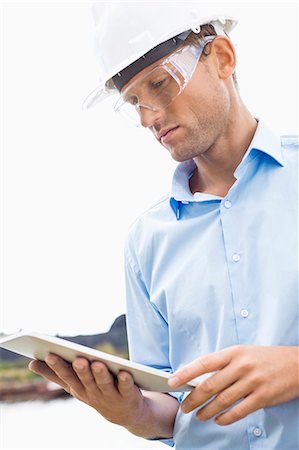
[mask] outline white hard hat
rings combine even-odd
[[[146,60],[141,68],[151,64],[165,55],[174,51],[176,47],[182,43],[189,33],[185,34],[182,32],[193,31],[199,34],[201,25],[212,23],[216,30],[217,34],[227,34],[233,29],[237,22],[233,17],[219,13],[219,8],[212,3],[202,2],[147,2],[143,1],[135,2],[121,1],[123,2],[105,2],[95,3],[92,8],[95,25],[95,40],[97,57],[100,67],[100,82],[97,88],[91,92],[84,102],[84,107],[88,108],[95,105],[112,93],[117,92],[115,81],[117,75],[136,61],[146,59],[152,49],[156,49],[159,45],[170,41],[172,45],[171,49],[166,46],[166,51],[160,56]],[[171,39],[178,36],[177,40]]]

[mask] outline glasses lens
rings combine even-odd
[[[152,110],[157,110],[166,108],[180,91],[180,87],[176,78],[174,78],[172,71],[171,71],[159,66],[140,79],[135,82],[125,90],[115,107],[115,111],[121,111],[123,108],[136,110],[137,107],[146,107]]]
[[[120,98],[115,106],[115,111],[118,111],[127,118],[133,118],[134,122],[140,123],[139,109],[142,107],[155,111],[162,110],[168,107],[171,102],[181,93],[192,76],[204,47],[198,47],[189,45],[177,51],[173,54],[161,64],[145,75],[139,78],[125,89]],[[207,38],[207,42],[211,42],[212,38]]]
[[[125,102],[124,103],[122,102],[116,110],[121,116],[132,124],[138,126],[140,126],[140,116],[137,107]]]
[[[132,101],[141,105],[147,106],[152,109],[162,109],[166,107],[178,93],[180,88],[177,82],[170,72],[163,67],[157,67],[140,80],[141,81],[131,88],[127,94],[129,99],[128,103],[132,102]]]

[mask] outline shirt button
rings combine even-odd
[[[257,428],[254,428],[253,433],[255,437],[260,437],[262,435],[262,431],[259,427],[255,427]]]
[[[233,261],[238,262],[240,259],[240,255],[238,254],[234,254],[233,257]]]
[[[232,205],[230,201],[228,201],[228,200],[224,202],[224,206],[229,209]]]
[[[247,318],[249,314],[248,310],[246,309],[242,309],[241,311],[241,315],[243,318]]]

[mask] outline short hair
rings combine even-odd
[[[201,31],[197,34],[192,31],[189,35],[185,41],[185,45],[193,44],[194,45],[205,45],[203,38],[209,36],[217,36],[217,34],[213,25],[211,24],[206,24],[201,26]],[[235,70],[232,75],[233,80],[236,87],[238,90],[238,84],[236,72]],[[203,51],[203,56],[207,57],[209,55],[209,51],[205,47]]]

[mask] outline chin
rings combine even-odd
[[[177,150],[174,148],[167,148],[169,152],[171,157],[176,161],[180,163],[181,162],[187,161],[191,159],[197,155],[193,155],[193,153],[186,153],[183,148],[180,152],[177,148]]]
[[[171,154],[172,157],[176,162],[181,163],[189,160],[192,158],[180,156]]]

